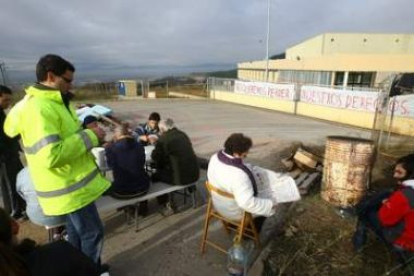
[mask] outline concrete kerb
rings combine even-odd
[[[168,97],[173,97],[189,99],[196,99],[196,100],[198,99],[205,100],[209,98],[198,96],[192,95],[178,92],[174,92],[170,91],[168,94]]]

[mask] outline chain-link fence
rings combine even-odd
[[[212,78],[208,78],[207,83],[207,87],[209,91],[214,90],[230,92],[234,92],[234,84],[237,79],[221,78],[216,78],[210,77]],[[245,81],[248,82],[250,81]]]
[[[75,85],[72,89],[74,93],[76,98],[75,99],[77,100],[92,99],[107,99],[112,98],[118,95],[118,88],[117,83],[113,82],[99,82],[95,83],[88,83],[79,85]]]
[[[186,95],[200,97],[208,97],[207,82],[203,81],[204,82],[195,82],[190,79],[185,81],[170,80],[158,81],[150,81],[146,82],[146,85],[148,92],[155,92],[157,98],[177,97]]]

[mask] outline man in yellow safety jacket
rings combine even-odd
[[[110,184],[100,173],[90,152],[91,148],[97,146],[104,139],[105,133],[101,128],[83,129],[75,111],[69,103],[68,91],[71,87],[75,70],[73,65],[59,56],[50,54],[42,57],[37,64],[36,73],[38,83],[26,89],[26,96],[12,108],[5,122],[4,129],[6,134],[12,137],[20,134],[22,141],[30,172],[41,207],[46,215],[66,215],[69,242],[81,250],[99,266],[103,242],[103,227],[94,202],[103,192],[109,188]]]

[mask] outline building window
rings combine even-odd
[[[345,72],[336,72],[335,75],[334,85],[337,86],[342,86],[344,82]]]
[[[347,86],[354,87],[370,87],[374,76],[374,73],[370,72],[349,72],[348,81]]]
[[[331,71],[311,71],[289,70],[280,70],[277,82],[296,83],[300,84],[319,85],[331,85]]]

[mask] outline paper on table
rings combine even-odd
[[[286,174],[281,173],[277,173],[257,166],[248,165],[255,177],[258,189],[258,197],[272,199],[273,202],[281,203],[290,202],[296,201],[301,199],[299,191],[295,182],[293,178]]]

